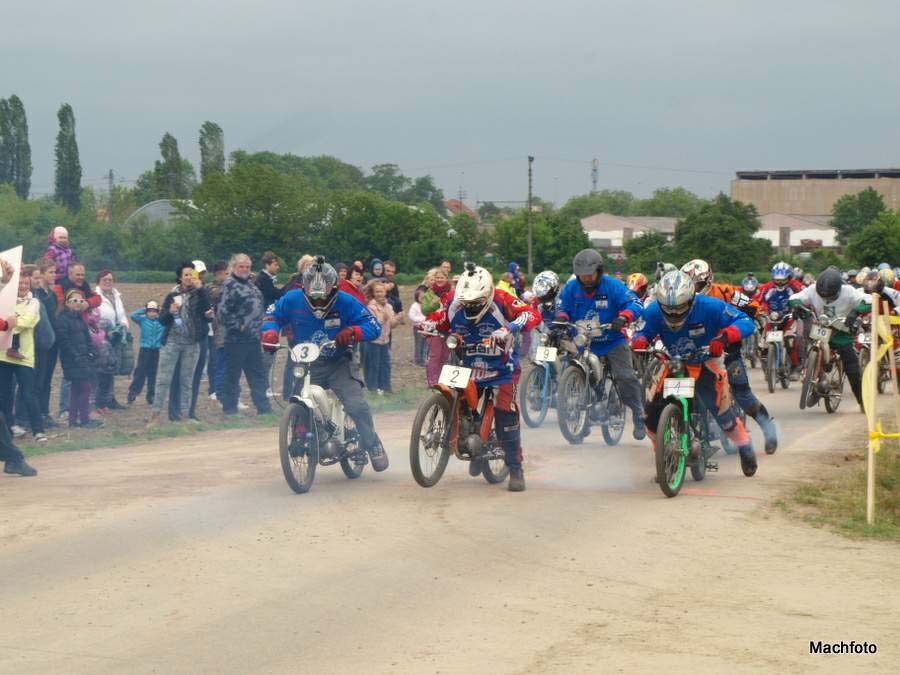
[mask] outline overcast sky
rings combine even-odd
[[[123,0],[5,2],[0,29],[0,96],[20,95],[28,113],[34,166],[33,193],[52,192],[56,111],[63,101],[73,105],[85,183],[97,185],[111,167],[121,179],[133,179],[159,157],[158,142],[166,130],[176,135],[184,155],[199,165],[198,129],[205,120],[217,121],[225,130],[226,148],[333,155],[367,169],[374,163],[397,162],[409,176],[430,173],[450,197],[463,185],[470,206],[477,200],[522,200],[526,193],[526,155],[535,155],[535,193],[555,202],[590,190],[590,159],[600,159],[600,188],[626,189],[645,196],[657,187],[682,185],[707,197],[727,188],[734,169],[864,168],[900,165],[900,48],[900,4],[893,0],[694,1],[648,0],[530,3],[519,0],[384,0],[380,2],[337,0],[156,0],[144,3]]]

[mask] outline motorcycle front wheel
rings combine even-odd
[[[300,495],[307,492],[312,485],[319,460],[317,442],[311,412],[304,404],[292,403],[285,410],[281,418],[279,430],[279,452],[284,476],[291,489]],[[307,433],[312,433],[313,437],[308,437]]]
[[[625,406],[620,399],[616,388],[610,379],[607,379],[605,386],[607,392],[604,404],[606,407],[606,413],[605,420],[601,425],[601,432],[606,443],[610,446],[614,446],[618,444],[622,437],[625,425]]]
[[[589,410],[585,403],[588,394],[585,374],[577,365],[566,369],[560,377],[557,392],[557,402],[558,406],[557,415],[559,428],[565,439],[571,444],[581,444],[587,431]]]
[[[531,428],[537,428],[542,424],[549,409],[552,392],[551,384],[548,380],[547,369],[542,365],[535,365],[526,377],[525,381],[519,392],[519,402],[523,420]],[[545,382],[547,395],[544,395]]]
[[[670,403],[664,407],[658,422],[655,455],[657,481],[663,493],[668,497],[675,497],[679,492],[684,481],[686,464],[686,453],[682,449],[682,410],[680,404]]]
[[[365,451],[361,449],[355,424],[350,416],[346,414],[344,428],[345,448],[346,456],[339,461],[343,472],[348,479],[355,479],[361,476],[368,460],[365,455]]]
[[[410,467],[415,480],[421,487],[431,487],[438,483],[446,468],[449,457],[449,447],[443,440],[450,421],[451,404],[443,394],[435,392],[423,401],[418,408],[413,424],[410,441]]]
[[[769,393],[774,393],[775,387],[776,374],[779,370],[779,366],[777,358],[777,346],[773,343],[769,343],[768,346],[765,367],[767,384]]]
[[[843,393],[845,379],[842,361],[837,358],[833,363],[831,372],[826,375],[829,387],[829,392],[824,400],[826,411],[831,414],[836,412],[841,402]]]

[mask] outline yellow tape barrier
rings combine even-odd
[[[883,357],[887,354],[888,350],[893,349],[893,335],[890,328],[891,325],[900,325],[900,316],[879,316],[877,326],[878,334],[883,343],[878,348],[877,359],[868,363],[863,374],[863,395],[865,409],[874,411],[875,400],[873,395],[876,390],[874,378],[878,377],[878,365]],[[879,453],[882,439],[900,439],[900,433],[889,433],[883,431],[881,421],[877,419],[868,436],[872,444],[873,452]]]

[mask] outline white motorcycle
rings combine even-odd
[[[358,433],[352,420],[337,397],[332,391],[311,383],[311,367],[322,353],[335,347],[335,343],[331,341],[319,345],[312,343],[300,343],[289,349],[293,365],[294,389],[280,421],[279,446],[282,469],[288,485],[297,493],[306,493],[312,485],[318,465],[327,466],[339,463],[347,478],[354,479],[361,475],[368,461],[367,454],[360,444]]]

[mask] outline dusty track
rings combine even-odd
[[[455,459],[437,488],[422,490],[411,479],[406,451],[411,414],[382,415],[377,422],[393,462],[389,471],[348,482],[338,468],[321,469],[310,494],[295,496],[282,480],[272,432],[215,433],[141,446],[37,457],[38,479],[0,478],[1,673],[338,672],[503,673],[658,672],[894,672],[900,659],[900,577],[894,545],[851,541],[794,523],[768,505],[771,498],[864,423],[848,404],[836,416],[796,410],[796,389],[766,398],[793,440],[772,457],[762,456],[758,477],[743,479],[735,457],[720,457],[721,470],[668,501],[651,482],[651,459],[646,443],[630,442],[630,424],[621,446],[606,449],[598,433],[578,448],[564,444],[551,413],[541,430],[525,430],[528,491],[518,495],[469,477]],[[876,656],[810,656],[809,640],[877,642]]]

